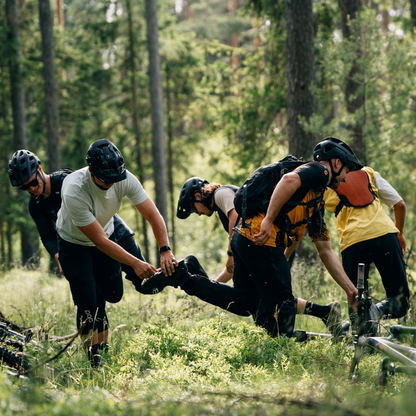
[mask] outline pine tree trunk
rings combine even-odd
[[[157,4],[157,0],[146,0],[146,11],[147,31],[149,58],[149,71],[150,85],[151,107],[152,131],[152,147],[153,163],[155,186],[155,198],[156,204],[167,225],[167,183],[164,130],[164,124],[163,101],[161,71],[158,36]],[[157,257],[159,260],[159,251],[156,250]]]
[[[2,265],[1,269],[4,270],[6,263],[5,238],[4,227],[4,223],[2,219],[0,219],[0,245],[1,267]]]
[[[315,112],[316,104],[315,98],[311,91],[311,86],[315,81],[314,46],[314,36],[313,21],[312,0],[286,0],[287,44],[288,86],[288,122],[287,126],[289,142],[289,153],[299,157],[310,158],[314,147],[316,143],[316,139],[313,134],[305,132],[299,121],[299,116],[308,121],[311,115]]]
[[[42,39],[43,76],[44,80],[45,100],[45,106],[47,133],[48,151],[48,170],[51,172],[61,168],[59,132],[59,123],[57,87],[55,60],[54,42],[53,35],[53,21],[50,4],[49,0],[39,0],[39,17]]]
[[[25,108],[23,84],[21,69],[21,62],[19,38],[18,15],[18,9],[17,0],[6,0],[6,8],[7,20],[9,28],[8,40],[9,42],[9,59],[11,90],[11,97],[13,117],[14,137],[14,143],[16,150],[27,148],[26,131]]]
[[[13,243],[12,236],[12,225],[10,220],[7,220],[6,236],[7,242],[7,268],[10,268],[13,262],[13,251],[12,247]]]
[[[359,65],[359,60],[362,56],[362,48],[360,43],[357,42],[356,56],[353,62],[346,81],[345,92],[347,108],[348,113],[353,114],[364,105],[363,94],[361,90],[363,83],[363,78],[361,69]],[[350,26],[354,19],[359,19],[360,9],[360,0],[339,0],[342,18],[342,30],[344,40],[354,42],[351,38],[351,31]],[[363,130],[364,118],[348,126],[353,138],[353,142],[352,146],[355,153],[362,162],[365,160],[365,149],[363,137]]]
[[[172,93],[170,88],[171,76],[169,66],[166,69],[166,86],[167,118],[167,138],[168,136],[167,146],[168,152],[167,157],[168,185],[170,205],[171,217],[170,237],[170,241],[173,252],[175,252],[175,247],[176,243],[175,238],[175,226],[176,208],[175,203],[176,199],[174,194],[173,173],[173,140],[174,136],[173,129],[173,121],[172,116],[173,112],[172,103]]]
[[[14,135],[14,145],[16,150],[27,148],[25,109],[24,95],[21,68],[21,61],[19,39],[19,30],[18,23],[19,19],[17,1],[15,0],[6,0],[6,7],[7,21],[9,28],[8,38],[9,48],[9,61],[11,88],[11,96],[13,117]],[[21,241],[22,265],[26,265],[37,266],[39,259],[39,240],[35,225],[29,216],[26,210],[25,221],[20,227]],[[28,195],[20,198],[27,204]],[[11,243],[9,247],[11,251]]]
[[[137,83],[135,75],[136,73],[136,65],[135,42],[133,31],[133,22],[132,15],[131,0],[126,0],[126,5],[128,21],[129,45],[130,56],[129,54],[130,75],[132,92],[131,101],[132,99],[132,121],[136,140],[137,162],[139,172],[138,177],[144,187],[144,172],[142,160],[142,153],[141,149],[142,147],[140,129],[138,104],[137,101]],[[145,258],[149,260],[149,243],[147,233],[147,220],[141,215],[142,223],[143,243],[144,241],[143,253]]]
[[[413,31],[415,30],[416,26],[416,0],[410,0],[410,6],[411,16],[411,20]]]

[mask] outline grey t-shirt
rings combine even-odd
[[[235,193],[232,189],[224,187],[220,187],[215,193],[215,202],[219,209],[223,212],[228,216],[229,211],[230,211],[235,208],[234,207],[234,201]]]
[[[61,193],[62,199],[62,203],[61,208],[58,213],[58,217],[56,225],[57,231],[61,238],[69,242],[81,245],[90,246],[95,246],[78,228],[92,224],[96,219],[100,224],[108,238],[114,231],[113,217],[120,208],[123,196],[127,196],[133,205],[137,205],[142,203],[149,197],[136,177],[127,170],[127,179],[116,183],[109,190],[101,190],[92,180],[88,167],[85,167],[67,176],[64,180]]]

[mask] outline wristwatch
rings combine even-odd
[[[230,257],[233,257],[233,252],[231,251],[227,251],[227,255]]]
[[[168,251],[172,250],[171,249],[170,246],[166,245],[163,246],[159,248],[159,252],[162,253]]]

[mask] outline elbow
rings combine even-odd
[[[394,210],[397,210],[395,209],[402,211],[402,212],[406,212],[406,205],[404,201],[405,200],[402,200],[400,201],[393,206]]]
[[[322,262],[325,263],[329,259],[330,251],[324,247],[318,246],[316,247],[318,255]]]

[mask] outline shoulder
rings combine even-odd
[[[311,161],[297,168],[294,172],[298,174],[301,178],[302,186],[307,186],[313,188],[321,188],[325,187],[328,181],[329,176],[329,172],[327,168],[322,164],[315,161]]]
[[[65,177],[63,182],[62,189],[63,197],[65,193],[66,194],[77,193],[84,189],[85,186],[90,178],[90,174],[87,166],[70,174]]]
[[[126,170],[126,178],[128,182],[139,183],[140,183],[137,177],[134,175],[128,170]],[[121,182],[123,182],[122,180]]]
[[[234,197],[236,192],[238,189],[238,187],[234,185],[225,185],[218,188],[214,191],[214,195],[215,197],[220,196],[230,196]]]
[[[74,172],[74,170],[69,168],[61,168],[49,174],[50,177],[53,178],[64,178],[70,174]]]
[[[117,189],[123,190],[124,191],[141,189],[143,188],[137,177],[130,172],[130,171],[126,170],[126,179],[122,181],[115,183],[114,186]]]
[[[49,174],[50,179],[52,187],[53,188],[57,187],[61,188],[62,187],[62,183],[66,177],[70,174],[74,172],[72,169],[68,168],[62,168],[60,169],[55,171]]]
[[[314,161],[310,161],[300,166],[293,171],[299,174],[301,174],[306,173],[310,175],[313,174],[320,175],[324,174],[325,175],[329,175],[328,169],[322,164],[318,162]]]
[[[234,208],[234,200],[238,187],[231,185],[225,185],[227,186],[222,186],[216,189],[213,197],[215,205],[220,209],[226,214],[232,209]]]

